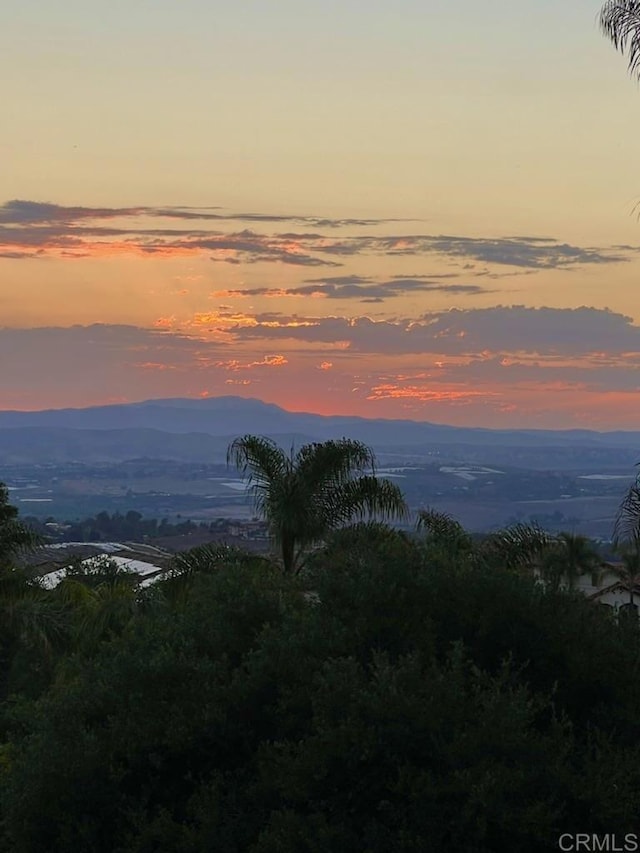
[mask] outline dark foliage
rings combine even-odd
[[[637,683],[639,632],[632,619],[618,622],[585,600],[500,567],[467,559],[468,540],[447,559],[445,551],[372,522],[338,530],[310,559],[307,571],[295,579],[263,561],[232,554],[198,552],[180,592],[161,586],[93,644],[71,645],[56,653],[53,675],[36,696],[19,689],[3,705],[0,792],[2,849],[16,853],[194,853],[217,850],[227,853],[386,853],[390,851],[483,853],[556,851],[561,832],[633,832],[640,812],[640,695]]]

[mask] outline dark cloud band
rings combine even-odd
[[[266,226],[289,223],[334,231],[383,225],[406,220],[329,218],[261,213],[215,213],[211,208],[161,207],[140,206],[115,208],[77,206],[73,207],[16,199],[0,206],[0,256],[14,259],[43,256],[88,257],[98,254],[126,254],[159,258],[180,255],[209,255],[212,260],[230,263],[280,263],[294,266],[341,267],[348,258],[364,255],[395,257],[438,257],[474,271],[476,263],[522,270],[577,269],[583,266],[609,264],[624,261],[633,253],[632,249],[575,246],[548,238],[526,237],[480,238],[476,237],[418,234],[371,235],[347,234],[343,236],[305,231],[300,232],[260,233],[249,229],[228,233],[224,226],[240,221]],[[348,282],[326,280],[324,295],[334,299],[349,298],[377,299],[382,293],[362,291],[371,285],[365,282],[350,282],[362,288],[348,297]],[[174,221],[175,227],[148,228],[150,217]],[[418,285],[405,282],[404,288],[418,290]],[[388,282],[387,291],[403,286]],[[478,270],[477,275],[487,274],[487,270]],[[474,292],[460,288],[459,293]]]

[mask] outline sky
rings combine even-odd
[[[252,0],[224,4],[211,0],[9,0],[3,9],[0,49],[3,119],[0,137],[0,408],[29,410],[175,397],[234,395],[259,398],[291,410],[491,427],[639,429],[640,419],[640,185],[640,86],[627,74],[626,61],[598,31],[599,2],[579,1],[373,0]]]

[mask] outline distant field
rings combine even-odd
[[[156,476],[146,477],[142,475],[129,477],[125,480],[118,476],[96,479],[89,477],[68,478],[59,480],[56,485],[56,495],[99,495],[117,497],[130,491],[136,494],[168,495],[172,496],[185,495],[204,497],[230,497],[245,489],[241,481],[231,475],[224,477],[185,478],[174,476]]]
[[[470,530],[480,532],[498,528],[519,518],[523,521],[528,521],[537,516],[552,516],[556,513],[560,513],[565,517],[565,521],[552,526],[558,529],[565,529],[591,537],[607,539],[611,537],[619,500],[609,495],[598,498],[588,498],[530,501],[504,501],[484,502],[469,500],[437,500],[432,503],[433,507],[454,517]]]
[[[536,520],[548,529],[568,529],[603,538],[610,537],[617,508],[633,473],[623,468],[582,467],[574,471],[534,470],[522,467],[484,465],[478,462],[418,462],[412,459],[411,464],[385,464],[379,470],[380,476],[390,476],[402,489],[412,510],[428,506],[450,513],[472,531],[492,530],[517,520]],[[61,520],[77,520],[104,511],[125,513],[132,509],[147,517],[201,520],[250,517],[252,511],[241,478],[224,465],[208,465],[166,461],[139,460],[124,463],[96,465],[73,464],[40,466],[12,466],[0,475],[9,484],[11,501],[26,515]]]

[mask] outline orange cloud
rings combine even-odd
[[[241,313],[230,313],[214,311],[196,313],[191,321],[193,325],[199,326],[208,325],[216,325],[220,328],[257,326],[258,322],[254,317]]]
[[[500,393],[487,391],[477,391],[446,389],[442,390],[413,385],[402,387],[390,383],[373,386],[366,400],[407,399],[419,402],[424,402],[458,404],[466,404],[477,398],[500,397]]]
[[[279,353],[275,355],[265,355],[262,359],[246,363],[242,363],[236,359],[215,362],[215,367],[221,367],[226,370],[230,371],[234,371],[250,369],[258,367],[277,367],[287,365],[289,360]]]
[[[288,360],[284,356],[280,355],[274,355],[270,356],[266,356],[260,361],[255,362],[251,363],[251,366],[258,366],[262,365],[271,366],[279,366],[287,364]]]
[[[231,289],[215,291],[211,294],[211,298],[225,298],[242,299],[259,296],[267,299],[280,298],[326,298],[327,294],[320,289],[305,288],[303,292],[297,292],[301,289],[291,288],[287,289],[279,288],[271,288],[265,287],[260,289],[259,293],[251,290],[247,291],[238,289]]]
[[[147,361],[149,362],[138,362],[134,363],[135,367],[146,370],[152,370],[161,371],[174,370],[178,369],[175,365],[157,362]]]

